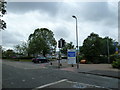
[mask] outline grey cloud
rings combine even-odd
[[[11,48],[14,44],[15,45],[19,44],[21,39],[25,37],[21,34],[17,32],[13,32],[3,31],[2,36],[2,44],[7,47],[7,46],[11,46]]]
[[[106,18],[110,17],[114,14],[109,10],[108,3],[106,2],[91,2],[83,4],[83,8],[81,12],[83,17],[85,17],[85,19],[90,20],[99,21],[97,20],[102,20]]]
[[[72,15],[76,15],[78,19],[78,23],[79,21],[84,23],[85,22],[93,22],[97,23],[95,22],[101,23],[106,26],[109,26],[115,28],[113,27],[117,27],[117,8],[113,8],[113,9],[112,11],[110,7],[113,7],[109,5],[108,2],[78,2],[76,3],[72,6],[70,3],[70,5],[65,3],[63,3],[58,6],[62,7],[59,9],[59,14],[58,14],[61,19],[64,19],[70,22],[73,22]]]
[[[88,3],[83,4],[83,9],[81,11],[81,15],[84,19],[88,21],[101,22],[101,21],[105,23],[104,24],[109,26],[114,25],[115,25],[115,28],[117,24],[116,20],[117,21],[117,7],[116,10],[115,9],[116,13],[111,10],[110,10],[109,6],[107,2],[90,2]]]
[[[8,2],[7,6],[7,10],[11,12],[20,14],[25,13],[31,11],[37,10],[41,11],[43,11],[39,13],[45,12],[50,13],[48,14],[55,15],[56,14],[58,9],[57,2]]]
[[[58,39],[63,38],[69,38],[69,34],[71,33],[68,33],[68,29],[66,27],[62,26],[63,27],[57,27],[55,31],[55,35]]]

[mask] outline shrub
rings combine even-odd
[[[117,68],[120,69],[120,59],[119,59],[115,61],[113,61],[112,66],[113,68]]]

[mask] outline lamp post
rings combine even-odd
[[[107,46],[108,58],[108,65],[110,62],[109,51],[109,36],[107,39]]]
[[[77,58],[76,56],[77,62],[77,70],[79,68],[79,64],[78,55],[78,36],[77,23],[77,17],[75,16],[71,16],[76,19],[76,43],[77,47],[76,45],[77,51]]]

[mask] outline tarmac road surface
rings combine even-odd
[[[81,73],[71,72],[73,71],[62,70],[57,68],[55,69],[47,67],[48,63],[36,64],[35,64],[31,62],[13,62],[5,60],[2,64],[2,88],[24,88],[35,89],[38,87],[45,86],[45,85],[47,86],[43,88],[69,88],[80,88],[89,86],[105,88],[107,89],[114,88],[118,88],[119,83],[119,79],[115,78],[105,77],[94,75]],[[61,80],[65,80],[65,81],[61,83],[53,84],[51,86],[51,83],[53,83],[61,81]]]

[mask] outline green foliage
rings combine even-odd
[[[3,16],[6,12],[6,4],[8,3],[0,1],[0,17],[4,17]],[[0,19],[0,31],[2,29],[3,31],[6,27],[6,24],[4,20]]]
[[[16,54],[12,49],[8,49],[8,50],[2,52],[2,57],[5,58],[11,58],[15,56]]]
[[[72,42],[68,43],[66,43],[64,47],[61,49],[61,53],[65,54],[66,56],[67,54],[67,50],[70,49],[74,49],[74,46]]]
[[[112,65],[113,68],[119,68],[120,70],[120,55],[116,54],[112,55],[113,58],[114,56],[114,60],[111,65]]]
[[[115,47],[113,43],[116,41],[114,41],[110,38],[107,37],[103,38],[99,37],[99,35],[97,34],[91,33],[90,36],[89,36],[84,40],[83,45],[80,49],[81,54],[83,54],[87,60],[88,61],[94,63],[107,63],[108,61],[107,62],[108,52],[108,45],[109,47],[109,53],[110,55],[115,53]]]
[[[120,59],[119,59],[115,61],[113,61],[112,66],[114,68],[119,68],[120,70]]]
[[[79,62],[83,59],[85,58],[81,55],[78,56]]]
[[[57,43],[54,37],[54,35],[52,31],[46,28],[43,28],[39,29],[39,28],[35,30],[33,34],[30,34],[29,38],[28,39],[28,50],[29,54],[35,54],[33,55],[43,54],[44,57],[46,55],[44,54],[50,53],[51,49],[53,51],[55,51]]]
[[[22,44],[15,45],[14,48],[17,54],[27,56],[28,54],[28,47],[27,43],[23,42]]]
[[[97,34],[91,33],[90,37],[89,35],[88,38],[85,39],[83,43],[83,46],[81,48],[81,53],[83,53],[87,60],[91,62],[97,62],[94,60],[98,60],[97,59],[100,55],[100,48],[97,47],[100,47],[100,41],[101,37],[100,39],[99,36]]]

